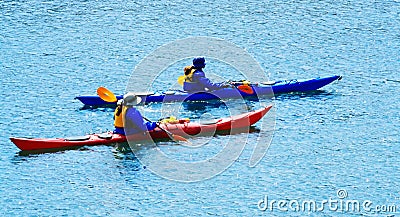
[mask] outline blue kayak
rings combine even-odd
[[[284,93],[313,91],[331,83],[336,80],[339,80],[343,77],[335,75],[335,76],[305,80],[287,80],[272,82],[265,82],[250,84],[250,87],[253,89],[254,93],[250,94],[243,92],[236,88],[225,88],[209,92],[190,93],[178,90],[176,91],[168,91],[157,93],[152,92],[144,93],[136,93],[137,95],[142,97],[142,103],[147,104],[149,103],[166,102],[201,101],[235,98],[239,98],[267,96],[271,96]],[[116,105],[116,103],[105,102],[98,95],[82,95],[75,98],[81,101],[86,106],[96,107],[111,106]],[[116,95],[118,100],[123,98],[123,95]],[[238,81],[236,85],[241,84]]]

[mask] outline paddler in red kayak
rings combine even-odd
[[[138,110],[133,107],[141,102],[141,98],[132,93],[127,93],[122,100],[118,101],[118,105],[114,113],[114,122],[115,130],[112,132],[115,133],[125,135],[129,135],[137,133],[144,132],[152,130],[157,126],[156,122],[145,122],[142,116]]]
[[[214,83],[212,82],[206,77],[204,71],[203,73],[203,68],[204,68],[206,64],[205,59],[204,57],[197,57],[193,59],[193,64],[192,66],[188,66],[184,68],[185,78],[185,82],[184,80],[183,87],[184,91],[191,92],[200,92],[216,90],[223,88],[230,87],[231,85],[224,83]]]

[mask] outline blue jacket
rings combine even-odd
[[[114,133],[125,135],[130,135],[132,134],[144,132],[152,130],[157,127],[156,126],[156,122],[145,122],[142,116],[138,110],[132,107],[131,107],[126,110],[125,117],[124,128],[119,127],[115,127]]]
[[[211,91],[223,88],[223,84],[219,83],[213,83],[207,78],[206,77],[204,72],[200,69],[196,69],[196,71],[192,74],[191,81],[185,81],[183,87],[184,91],[191,92],[201,92],[208,91],[204,88],[206,88],[210,91]]]

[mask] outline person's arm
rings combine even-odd
[[[126,120],[127,126],[125,126],[125,128],[129,128],[130,127],[134,129],[136,129],[143,132],[148,130],[148,129],[144,121],[142,116],[139,111],[134,108],[129,108],[126,114]]]
[[[210,90],[215,90],[223,88],[223,85],[220,83],[214,83],[210,81],[211,80],[206,77],[205,77],[204,73],[195,73],[194,76],[196,77],[195,79],[206,88]]]

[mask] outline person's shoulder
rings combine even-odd
[[[131,106],[127,108],[127,113],[129,111],[130,112],[134,112],[139,111],[134,107]]]
[[[200,69],[196,69],[196,70],[193,75],[200,76],[205,76],[205,73]]]

